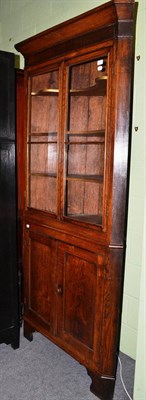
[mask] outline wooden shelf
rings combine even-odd
[[[103,176],[99,175],[83,175],[71,174],[67,176],[66,179],[67,181],[72,180],[78,180],[88,182],[104,183],[103,182]]]
[[[47,144],[45,145],[50,144],[57,144],[57,141],[32,141],[34,142],[31,141],[26,142],[31,145],[35,144],[39,144],[37,145],[42,144]]]
[[[97,79],[96,78],[96,82],[94,86],[87,87],[83,89],[70,89],[69,93],[70,93],[71,96],[104,96],[106,93],[106,84],[107,76],[104,76],[104,77]],[[59,92],[59,89],[43,89],[36,92],[31,92],[31,96],[57,96]]]
[[[91,131],[67,131],[66,134],[72,136],[86,136],[88,137],[93,136],[104,137],[105,135],[105,130],[95,130]]]
[[[35,133],[29,134],[27,144],[57,144],[57,132],[43,132],[45,133],[40,132],[39,133]],[[47,138],[43,140],[39,140],[42,138],[44,137]],[[53,136],[53,137],[51,140],[50,137]]]
[[[37,137],[41,136],[56,135],[57,135],[58,132],[54,131],[56,132],[52,131],[54,132],[39,132],[35,133],[33,132],[29,134],[29,137],[33,137],[34,135],[34,137],[39,136]]]
[[[101,227],[102,223],[102,216],[100,215],[94,215],[80,214],[82,215],[74,214],[68,214],[67,217],[81,222],[86,222],[91,224],[100,225]]]
[[[86,141],[79,142],[75,141],[69,142],[71,141],[66,141],[65,144],[68,145],[104,145],[104,142],[103,142],[97,141],[99,142],[95,141],[85,142]]]
[[[42,177],[46,177],[55,178],[57,177],[57,174],[56,173],[52,173],[40,172],[30,172],[30,176]]]
[[[35,97],[40,96],[55,96],[53,95],[57,96],[59,92],[59,89],[43,89],[41,90],[40,90],[36,92],[31,92],[31,96],[37,96]]]
[[[107,77],[103,78],[94,80],[96,82],[94,86],[88,87],[81,89],[70,89],[69,93],[70,93],[71,96],[102,96],[106,95],[106,90],[107,82],[106,84]]]

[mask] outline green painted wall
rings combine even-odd
[[[146,312],[143,296],[143,285],[146,278],[145,258],[143,249],[146,243],[146,233],[144,230],[144,197],[146,162],[146,145],[145,141],[146,135],[146,122],[145,111],[146,105],[145,96],[146,86],[145,82],[146,60],[146,0],[139,0],[137,20],[135,63],[134,88],[133,115],[131,167],[130,182],[129,212],[128,219],[127,246],[125,273],[123,308],[121,336],[121,342],[120,347],[123,352],[136,359],[135,400],[146,400],[144,384],[142,386],[140,377],[142,377],[143,365],[140,360],[140,354],[144,354],[143,347],[141,347],[142,339],[142,331],[146,324],[143,317]],[[14,44],[48,28],[104,3],[104,0],[0,0],[0,49],[14,52]],[[23,68],[23,58],[21,58],[21,68]],[[140,54],[140,61],[136,59]],[[138,127],[138,132],[135,131],[135,127]]]
[[[139,216],[140,227],[143,227],[143,234],[141,239],[142,253],[140,253],[141,266],[140,283],[139,308],[137,331],[136,363],[134,391],[134,400],[146,400],[146,0],[140,0],[139,5],[137,31],[137,55],[140,54],[141,60],[136,64],[135,85],[135,94],[134,113],[135,123],[139,128],[138,138],[135,141],[133,151],[133,164],[136,163],[133,167],[133,187],[135,182],[135,192],[137,189],[137,194],[141,196],[141,201],[139,205],[142,209],[138,208],[137,212]],[[139,141],[141,145],[139,149]],[[138,246],[140,245],[138,241]]]
[[[146,189],[145,191],[145,202],[144,225],[143,248],[142,268],[141,273],[140,297],[139,302],[139,309],[138,328],[137,343],[136,364],[135,373],[134,396],[134,400],[145,400],[146,398],[146,267],[146,212]],[[145,149],[146,147],[146,140],[145,142]]]

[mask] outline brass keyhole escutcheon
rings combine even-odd
[[[57,287],[57,292],[60,296],[63,292],[63,289],[59,284]]]

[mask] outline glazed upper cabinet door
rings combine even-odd
[[[59,93],[59,72],[57,68],[48,72],[32,76],[29,79],[29,113],[28,142],[28,193],[27,206],[32,208],[49,212],[52,214],[57,214],[57,203],[58,181],[57,149],[58,143],[58,117],[59,113],[58,111],[59,107],[58,103]]]
[[[26,232],[25,261],[25,274],[24,278],[25,296],[24,300],[25,308],[25,315],[31,318],[35,323],[39,323],[39,325],[51,332],[53,331],[54,321],[54,280],[56,253],[56,241],[46,236],[37,233],[36,228],[27,224],[26,227]]]
[[[64,206],[64,216],[80,222],[102,226],[103,220],[105,181],[105,157],[106,153],[105,148],[107,117],[107,55],[101,55],[94,58],[90,57],[89,61],[76,62],[76,63],[68,66],[67,73],[67,94],[66,117],[66,122],[64,139],[65,149]]]
[[[57,329],[57,334],[70,349],[73,353],[80,357],[82,361],[86,359],[87,356],[90,361],[88,365],[96,363],[96,368],[99,368],[100,359],[99,354],[97,355],[97,349],[99,349],[101,338],[101,326],[102,322],[100,317],[103,305],[103,286],[104,264],[104,256],[95,254],[60,242],[58,251],[57,274],[57,288],[58,292],[57,313],[58,318]]]
[[[47,71],[43,73],[39,72],[29,76],[29,100],[28,133],[27,138],[28,152],[27,206],[41,211],[45,211],[52,216],[56,215],[59,219],[72,220],[79,223],[104,227],[106,217],[105,213],[107,196],[106,192],[107,168],[107,133],[108,103],[107,99],[108,87],[108,76],[109,54],[100,52],[92,54],[61,63],[59,67]]]

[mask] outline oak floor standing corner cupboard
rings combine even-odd
[[[133,0],[114,0],[39,34],[16,45],[16,49],[23,54],[25,61],[25,86],[26,98],[25,105],[24,162],[25,172],[24,251],[24,335],[31,341],[33,331],[39,331],[85,366],[92,381],[90,390],[100,398],[106,400],[112,399],[114,390],[119,340],[126,233],[127,197],[131,110],[131,93],[133,54],[133,29],[135,14],[135,5]]]

